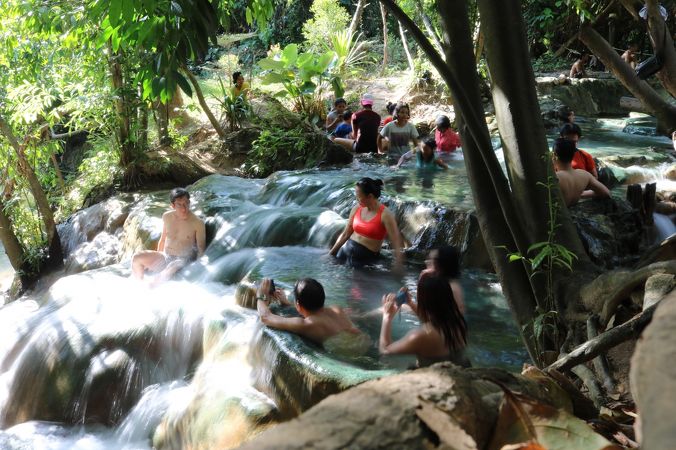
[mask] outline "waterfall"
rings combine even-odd
[[[653,213],[654,225],[658,242],[662,242],[662,241],[676,233],[676,225],[672,219],[668,216],[661,214],[657,213]]]

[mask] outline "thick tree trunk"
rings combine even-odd
[[[408,44],[406,36],[405,31],[400,21],[399,24],[399,30],[402,43],[407,59],[409,67],[409,70],[413,73],[415,69],[413,60]]]
[[[203,110],[207,116],[211,124],[221,139],[225,138],[227,134],[225,130],[221,125],[213,114],[208,105],[205,99],[198,81],[195,77],[186,66],[181,67],[183,73],[187,76],[191,83],[194,91]]]
[[[365,0],[358,0],[355,11],[352,18],[349,29],[349,36],[356,36],[358,27],[362,17],[365,6]]]
[[[388,64],[388,40],[387,17],[387,13],[384,5],[381,2],[380,7],[382,22],[383,44],[383,61],[381,71],[383,74]]]
[[[639,3],[638,0],[619,0],[620,4],[626,9],[633,18],[634,20],[639,21],[640,17],[636,8],[636,4]]]
[[[589,48],[620,81],[645,107],[651,114],[657,118],[660,125],[668,131],[673,131],[676,127],[676,108],[665,101],[644,81],[639,79],[630,66],[626,64],[608,43],[591,27],[586,26],[581,28],[580,38],[585,45]]]
[[[656,75],[666,90],[670,93],[672,97],[676,97],[676,50],[669,30],[659,11],[657,0],[646,0],[646,4],[648,12],[648,27],[655,54],[660,55],[664,64],[662,68]]]
[[[1,240],[7,256],[14,270],[17,272],[24,270],[24,251],[13,230],[10,217],[5,212],[5,204],[0,196],[0,240]]]
[[[6,138],[15,151],[18,161],[19,171],[27,180],[36,203],[43,220],[47,237],[49,252],[49,266],[56,268],[63,264],[63,254],[57,229],[49,201],[33,169],[30,165],[26,157],[23,149],[16,138],[9,124],[4,118],[0,116],[0,131]]]
[[[525,28],[518,0],[505,0],[498,2],[479,0],[478,4],[485,37],[485,47],[492,84],[492,93],[513,197],[520,219],[519,225],[529,238],[531,244],[547,240],[547,220],[554,205],[548,205],[548,189],[538,184],[551,179],[550,188],[559,206],[558,223],[558,241],[580,257],[579,263],[590,264],[576,230],[560,196],[557,181],[552,169],[544,127],[533,124],[542,124],[538,100],[535,89],[535,81],[527,45]],[[515,65],[522,69],[517,73],[514,69]]]

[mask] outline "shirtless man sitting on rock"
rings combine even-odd
[[[271,280],[266,278],[260,284],[257,294],[257,308],[262,322],[269,327],[294,333],[321,344],[330,338],[344,332],[357,335],[361,333],[353,324],[344,310],[337,306],[324,307],[325,295],[323,287],[317,280],[310,278],[298,280],[293,288],[296,301],[296,308],[302,317],[284,317],[273,314],[268,307],[271,300],[278,300],[283,304],[289,304],[283,291],[278,289],[271,293]]]
[[[555,164],[556,173],[559,182],[559,186],[565,202],[566,206],[574,205],[581,198],[591,198],[595,197],[604,198],[610,196],[609,190],[591,174],[585,170],[577,169],[573,169],[571,163],[577,149],[574,141],[562,138],[557,138],[554,144],[554,152],[556,157]]]
[[[190,195],[188,191],[182,188],[174,188],[170,194],[170,203],[173,210],[164,213],[162,218],[163,222],[163,230],[158,244],[157,251],[142,251],[134,255],[132,259],[132,276],[142,280],[146,269],[159,274],[154,282],[160,282],[168,279],[194,259],[203,255],[205,248],[205,226],[203,221],[190,211]]]

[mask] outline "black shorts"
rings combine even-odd
[[[340,249],[336,256],[339,261],[353,267],[360,267],[377,262],[380,256],[380,252],[374,252],[361,244],[351,239],[349,239]]]

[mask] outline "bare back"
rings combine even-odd
[[[581,198],[584,191],[591,188],[592,179],[594,182],[595,180],[589,172],[579,169],[572,169],[556,171],[559,182],[560,189],[564,198],[566,206],[574,205]]]
[[[345,311],[338,307],[325,307],[320,310],[310,315],[303,320],[304,323],[302,329],[298,333],[316,342],[322,343],[327,339],[336,335],[342,332],[358,333],[359,331],[355,327],[345,312]]]
[[[167,254],[173,256],[186,257],[201,256],[204,250],[205,230],[204,222],[190,211],[184,220],[174,211],[169,211],[163,215],[164,228],[166,236],[163,248],[158,248],[158,250],[163,251]]]

